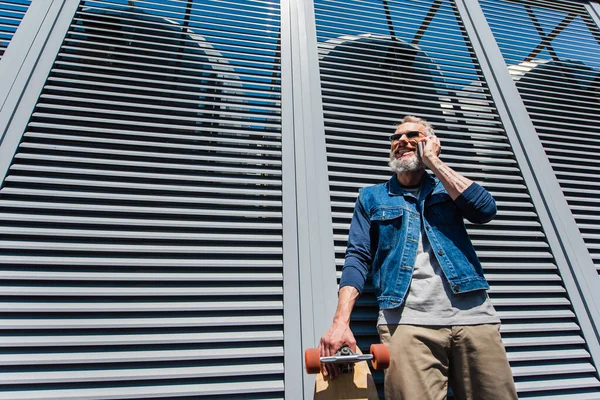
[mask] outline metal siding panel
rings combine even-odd
[[[387,137],[393,129],[393,123],[407,114],[421,115],[433,123],[443,146],[442,156],[456,170],[477,181],[490,190],[498,202],[499,212],[495,220],[483,226],[466,224],[491,285],[490,296],[503,321],[501,331],[521,398],[547,395],[597,393],[599,382],[566,291],[490,94],[453,1],[332,1],[316,0],[315,4],[322,71],[321,77],[328,150],[330,188],[337,266],[339,279],[353,206],[359,188],[389,179],[390,173],[386,166],[389,149]],[[371,285],[367,284],[366,294],[359,300],[352,317],[352,328],[363,351],[379,339],[374,328],[377,309]],[[381,391],[382,375],[374,373]]]
[[[81,2],[0,191],[0,267],[3,320],[0,324],[2,353],[1,398],[19,399],[154,398],[207,396],[227,399],[283,398],[284,394],[280,44],[279,3],[275,1],[254,2],[89,0]]]
[[[506,2],[486,0],[481,3],[512,76],[530,114],[540,139],[565,195],[598,272],[600,273],[600,263],[597,239],[588,235],[598,229],[598,222],[589,223],[600,210],[595,204],[600,200],[598,181],[595,172],[597,168],[599,144],[596,132],[600,116],[600,104],[597,99],[600,91],[600,30],[583,4],[573,4],[567,9],[561,8],[559,2],[547,2],[544,8],[538,8],[529,3],[529,15],[524,5],[511,4],[512,14],[500,13],[499,8]],[[518,23],[523,26],[522,41],[515,43],[508,28]],[[565,132],[561,135],[557,134],[556,127],[568,123],[573,132]],[[545,36],[544,42],[534,27],[536,23],[541,25]],[[543,49],[532,57],[535,48]]]

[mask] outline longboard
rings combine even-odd
[[[314,400],[329,400],[354,399],[379,400],[378,394],[376,388],[373,378],[366,360],[371,359],[375,368],[380,369],[386,368],[389,364],[389,354],[384,345],[375,345],[375,353],[371,348],[371,355],[364,355],[358,350],[350,356],[336,356],[319,358],[318,349],[310,349],[305,353],[307,368],[307,372],[312,373],[319,371],[316,377],[314,396]],[[327,362],[341,365],[346,372],[340,372],[336,379],[330,379],[323,376],[320,366],[320,362]]]

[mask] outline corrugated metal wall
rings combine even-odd
[[[31,2],[30,0],[2,0],[0,3],[0,59],[1,59],[20,23]]]
[[[390,144],[387,138],[394,128],[394,122],[407,114],[417,114],[432,122],[442,143],[442,158],[453,168],[485,186],[498,201],[499,213],[493,222],[483,226],[468,224],[468,228],[491,285],[490,296],[503,322],[501,330],[521,398],[591,398],[590,393],[597,393],[600,384],[552,254],[482,73],[453,1],[341,1],[316,0],[315,4],[317,20],[331,196],[338,272],[342,268],[348,229],[358,188],[388,180],[391,174],[387,165]],[[372,293],[367,293],[359,302],[352,318],[352,327],[363,350],[378,339],[375,328],[377,309]],[[376,374],[380,386],[383,376]]]
[[[210,396],[214,398],[283,398],[283,318],[279,4],[274,1],[104,1],[82,1],[26,130],[0,194],[0,266],[2,309],[0,399],[164,398]]]
[[[273,399],[297,395],[284,385],[284,352],[282,166],[295,163],[282,159],[281,81],[290,85],[287,99],[307,93],[307,82],[281,75],[282,31],[297,29],[281,25],[279,0],[82,0],[49,74],[0,192],[0,310],[0,399],[172,398]],[[387,138],[402,115],[415,114],[434,122],[443,145],[442,157],[450,166],[488,188],[498,201],[499,215],[490,225],[467,225],[492,287],[489,294],[503,321],[502,333],[521,399],[598,399],[600,382],[565,283],[541,222],[523,172],[487,83],[484,72],[454,0],[314,0],[336,265],[339,278],[354,201],[359,188],[389,179]],[[480,1],[597,266],[598,262],[596,163],[594,123],[598,121],[599,30],[579,2],[484,0]],[[363,350],[378,339],[375,329],[377,309],[372,293],[367,290],[353,314],[352,327]],[[302,19],[296,37],[313,36],[310,23]],[[320,298],[311,287],[301,287],[299,295]],[[318,67],[305,60],[289,69]],[[310,343],[313,334],[293,333]],[[374,374],[381,390],[383,376]],[[21,2],[0,1],[0,7]]]
[[[598,129],[600,118],[600,31],[582,3],[551,1],[521,1],[483,0],[481,4],[511,74],[522,97],[583,237],[598,272],[600,272],[600,183],[597,178],[597,171],[600,164]]]

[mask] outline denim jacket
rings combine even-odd
[[[496,214],[496,203],[492,196],[478,184],[472,183],[454,202],[440,182],[435,176],[424,174],[419,199],[403,189],[394,175],[388,182],[364,188],[360,191],[353,215],[340,287],[352,286],[362,293],[369,268],[371,268],[372,280],[380,309],[396,308],[403,304],[411,282],[419,240],[423,224],[434,253],[454,294],[490,288],[464,225],[463,218],[475,223],[488,223]]]

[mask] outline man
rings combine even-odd
[[[406,116],[391,137],[390,166],[394,174],[388,182],[362,189],[357,200],[350,230],[336,313],[331,327],[320,341],[321,356],[333,355],[345,344],[355,349],[356,342],[349,325],[351,311],[364,286],[365,279],[370,268],[380,311],[377,325],[382,343],[386,344],[391,354],[391,364],[385,375],[385,399],[416,400],[445,399],[449,381],[456,399],[476,399],[497,400],[517,398],[513,380],[499,332],[500,321],[486,293],[489,287],[464,225],[463,218],[475,223],[488,223],[496,214],[495,200],[484,188],[448,167],[439,157],[441,145],[430,124],[421,118]],[[338,372],[328,365],[325,374],[334,379]],[[426,166],[434,175],[425,173]]]

